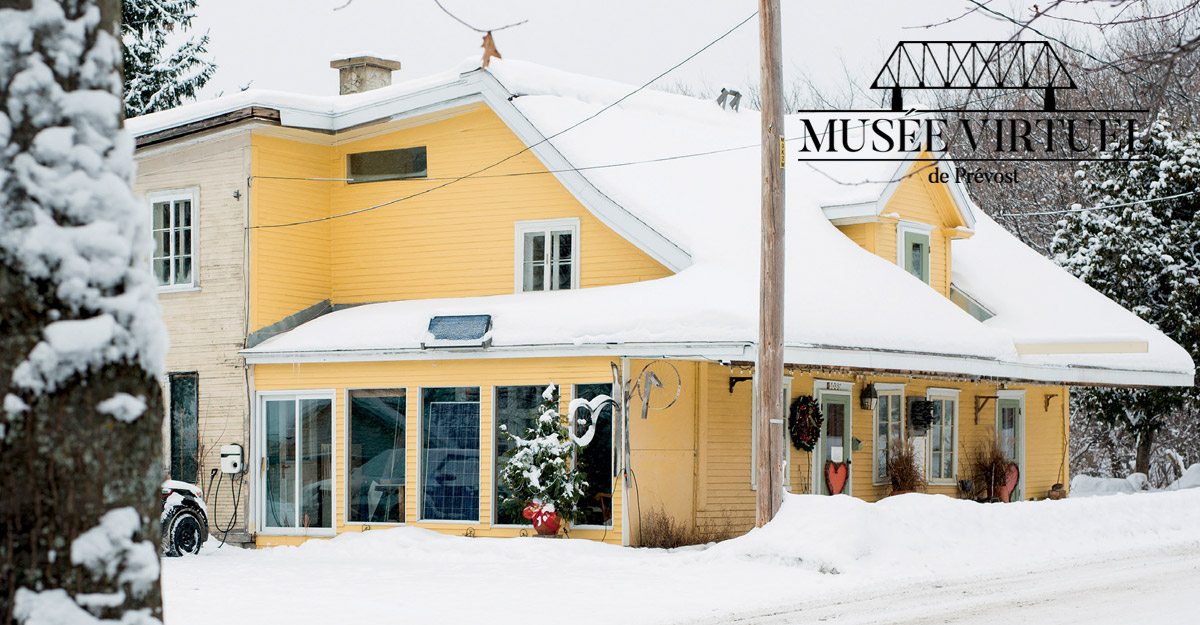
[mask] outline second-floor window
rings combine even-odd
[[[897,227],[898,264],[911,274],[926,283],[930,283],[930,236],[931,228],[923,224],[901,222]]]
[[[578,289],[579,281],[578,253],[579,247],[579,219],[565,219],[521,222],[516,223],[516,288],[518,292]]]
[[[153,270],[159,285],[163,287],[194,287],[196,282],[195,251],[195,226],[197,189],[188,189],[150,193],[149,197],[151,205],[153,234],[155,247],[152,260]]]

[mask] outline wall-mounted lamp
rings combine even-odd
[[[876,407],[878,399],[878,394],[873,384],[868,383],[863,388],[860,394],[860,407],[865,410],[874,410]]]

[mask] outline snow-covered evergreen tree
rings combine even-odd
[[[160,506],[162,394],[157,378],[162,375],[167,340],[147,259],[152,248],[146,207],[132,197],[133,139],[121,129],[120,0],[30,0],[0,4],[0,623],[33,623],[150,625],[161,616],[157,538]]]
[[[572,465],[572,452],[574,444],[557,410],[559,400],[558,389],[550,384],[543,393],[536,418],[522,436],[515,435],[505,429],[501,433],[514,443],[497,478],[509,489],[510,495],[506,503],[519,507],[530,505],[539,506],[541,514],[551,515],[556,514],[568,522],[574,521],[578,515],[578,502],[587,485],[582,475]]]
[[[1109,146],[1113,150],[1083,165],[1076,175],[1089,206],[1112,206],[1116,208],[1073,212],[1060,221],[1051,248],[1057,262],[1096,289],[1151,323],[1190,352],[1196,358],[1200,350],[1200,211],[1200,134],[1178,130],[1160,117],[1135,139],[1135,145]],[[1080,392],[1080,400],[1087,413],[1112,427],[1121,428],[1136,440],[1135,471],[1148,473],[1154,436],[1164,427],[1165,418],[1195,394],[1193,389],[1169,388],[1087,389]]]
[[[209,38],[206,33],[199,40],[189,39],[177,48],[169,49],[167,37],[173,32],[190,28],[197,0],[122,0],[122,30],[125,85],[124,98],[126,118],[173,108],[194,97],[196,93],[215,73],[217,66],[206,57]]]

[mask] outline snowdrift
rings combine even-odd
[[[775,520],[765,527],[708,549],[713,558],[728,556],[771,560],[829,572],[890,576],[940,576],[1024,566],[1034,562],[1122,550],[1135,550],[1200,539],[1200,527],[1194,521],[1200,513],[1200,490],[1188,490],[1133,497],[1091,498],[997,504],[984,504],[937,495],[905,494],[870,503],[846,496],[789,495]]]

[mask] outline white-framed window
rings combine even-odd
[[[334,419],[335,403],[333,390],[263,391],[258,393],[257,410],[254,425],[253,445],[255,461],[251,464],[256,491],[258,531],[263,534],[331,536],[334,532],[335,489],[334,466],[335,448]]]
[[[917,222],[902,221],[897,224],[897,265],[909,273],[926,283],[930,284],[931,238],[933,226]]]
[[[904,392],[905,384],[896,384],[875,383],[874,387],[878,395],[877,403],[874,415],[874,447],[872,476],[874,485],[885,485],[889,483],[888,458],[893,441],[902,441],[905,434],[904,422],[905,404]]]
[[[579,288],[579,218],[515,222],[515,292],[562,290]]]
[[[587,484],[579,504],[579,518],[573,527],[582,528],[609,528],[613,527],[614,450],[613,404],[606,404],[597,414],[591,414],[590,419],[595,425],[595,431],[591,441],[586,447],[574,447],[575,468],[583,474]],[[590,400],[600,395],[615,396],[611,382],[603,383],[573,384],[572,397]],[[568,426],[574,429],[577,436],[582,436],[591,424],[580,424],[574,417],[580,415],[569,415]]]
[[[151,219],[154,244],[152,267],[161,290],[182,290],[195,288],[197,284],[198,265],[196,261],[196,240],[199,190],[196,186],[190,188],[155,191],[148,194],[152,215]]]
[[[545,385],[535,384],[530,385],[494,386],[492,406],[493,476],[497,476],[509,460],[506,456],[516,445],[504,435],[505,431],[513,435],[523,437],[527,429],[535,424]],[[497,479],[492,479],[492,524],[499,526],[530,526],[532,522],[521,515],[526,502],[510,501],[511,491]]]
[[[929,388],[925,397],[933,403],[933,418],[927,436],[927,479],[932,483],[954,483],[956,479],[958,426],[958,405],[959,389]]]
[[[463,522],[476,523],[480,521],[481,446],[480,386],[468,387],[427,387],[421,389],[421,409],[419,459],[419,519],[423,522]]]
[[[407,392],[405,388],[374,388],[370,389],[347,389],[344,400],[347,412],[346,427],[346,522],[368,524],[400,524],[405,523],[407,434]]]

